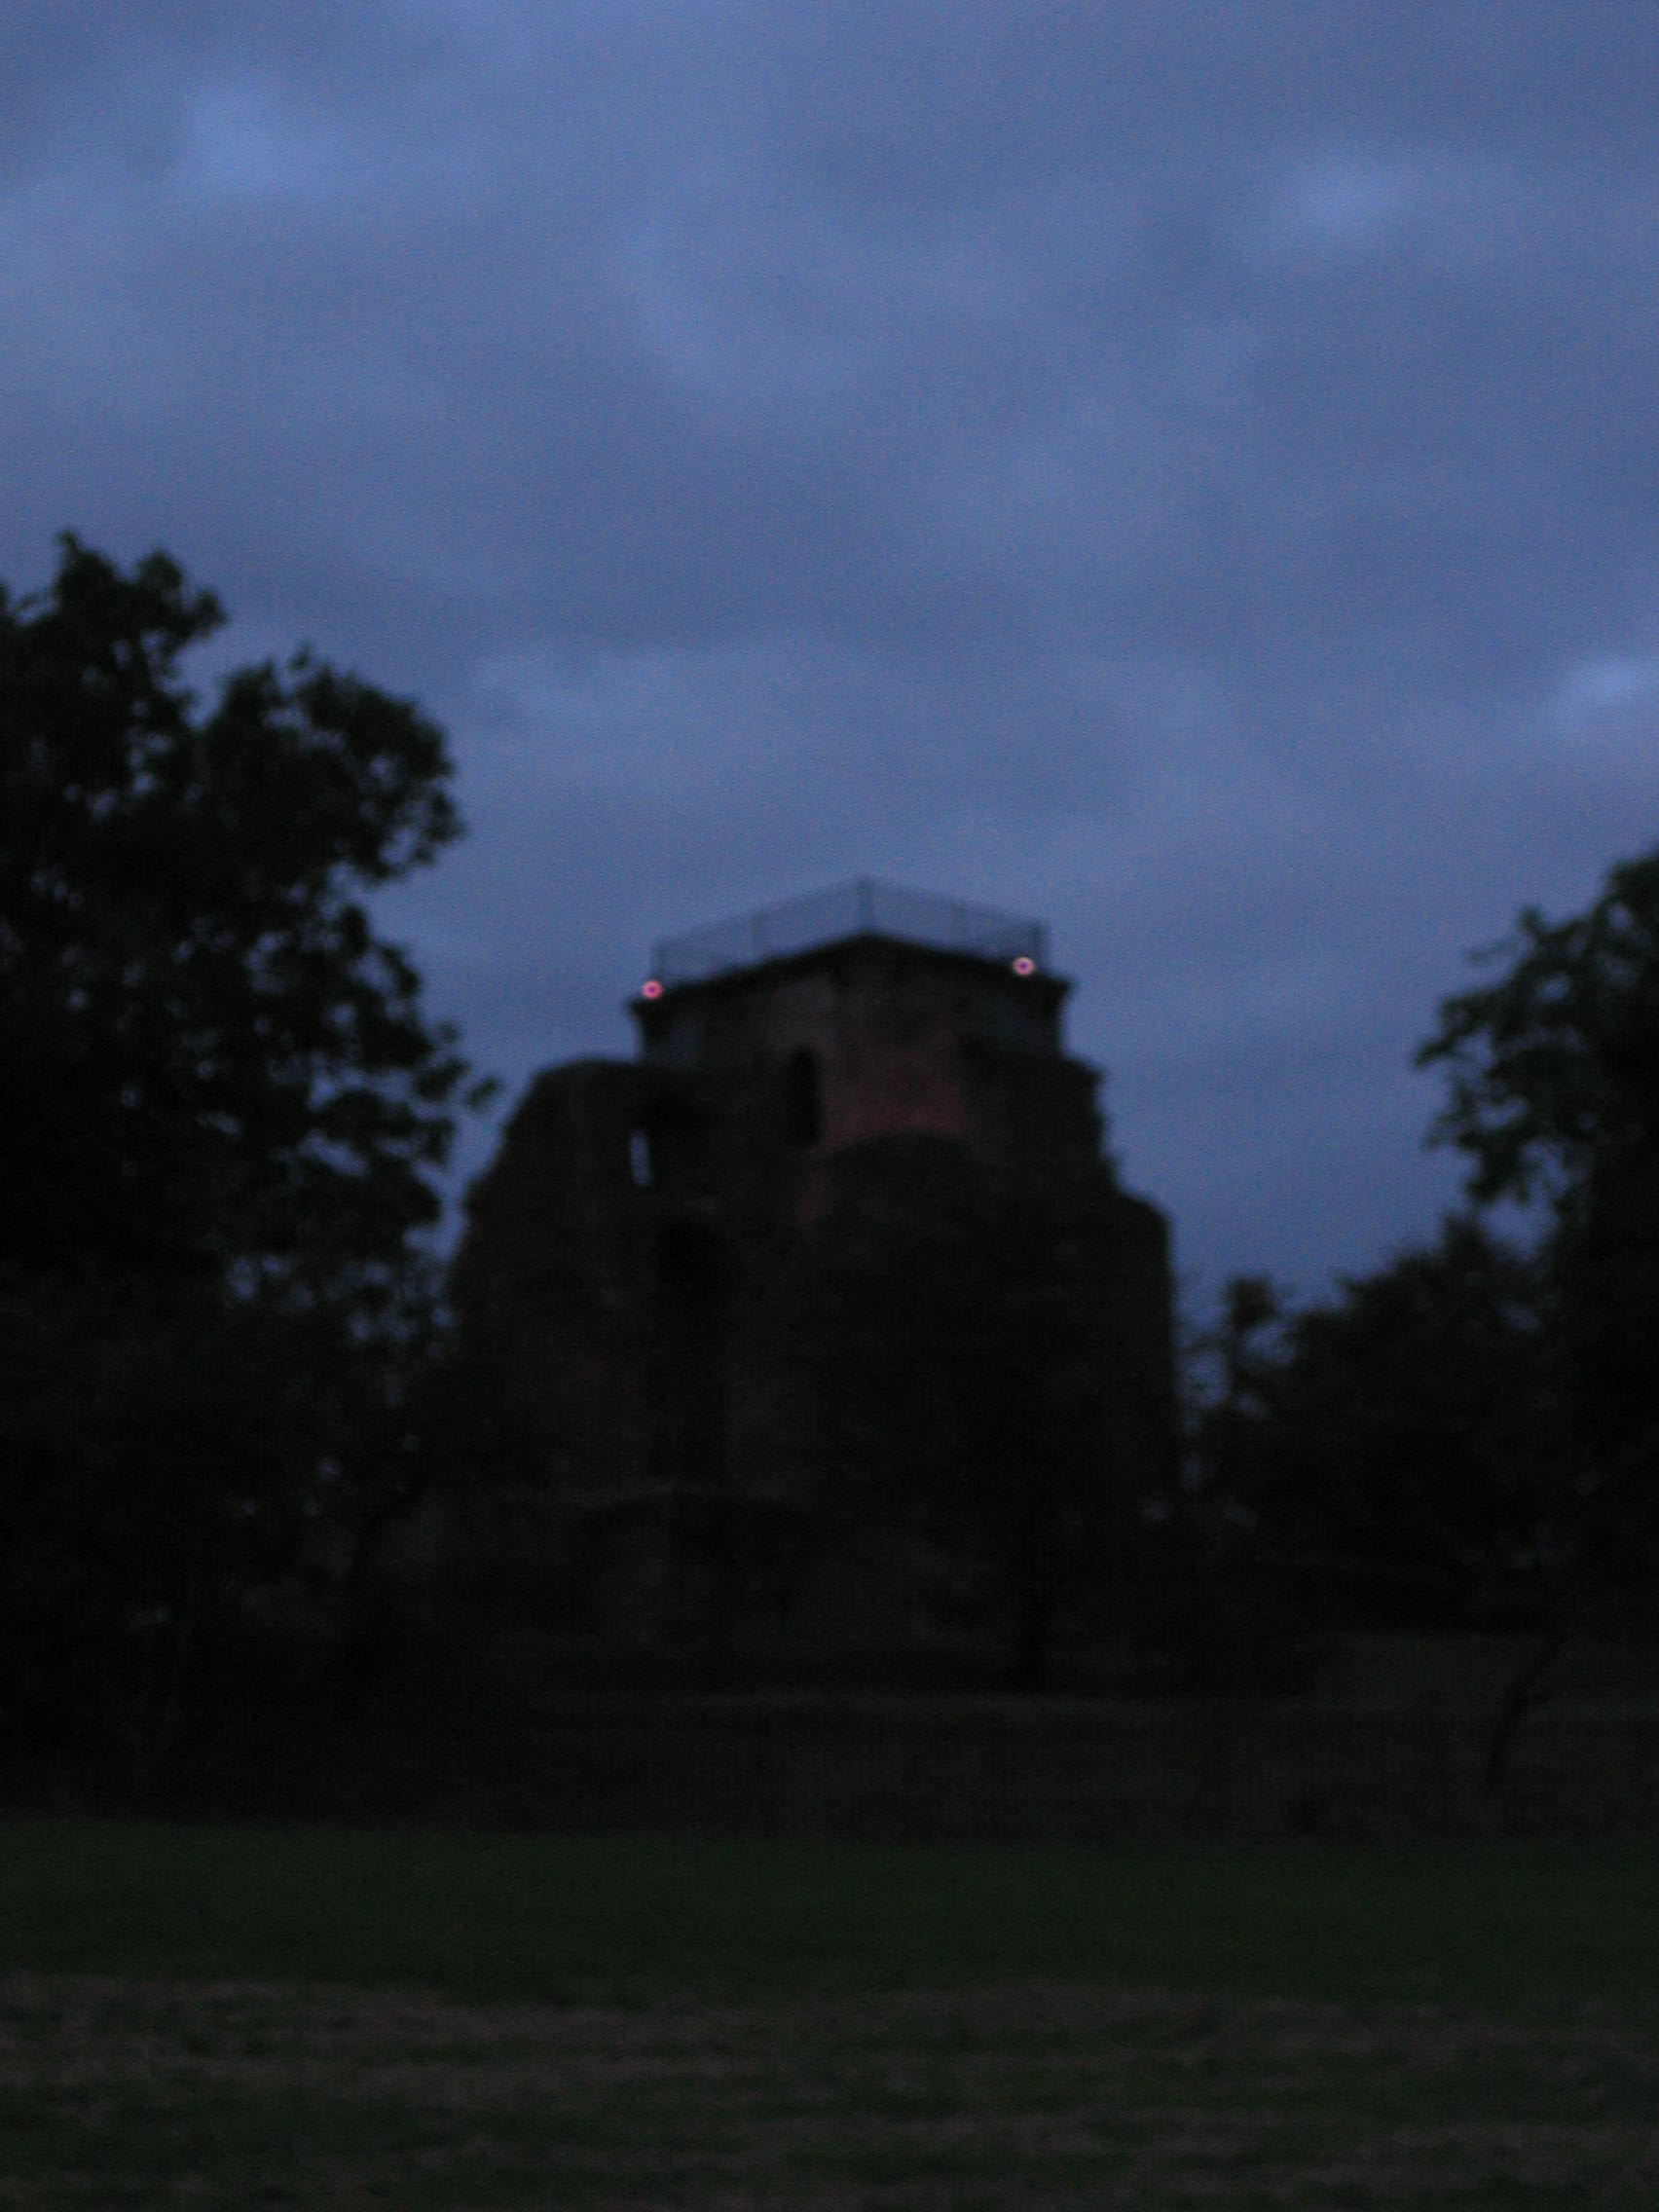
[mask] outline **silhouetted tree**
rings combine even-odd
[[[1346,1281],[1334,1301],[1289,1318],[1265,1394],[1269,1409],[1256,1442],[1247,1494],[1275,1550],[1322,1591],[1326,1626],[1463,1626],[1535,1618],[1549,1601],[1559,1529],[1573,1485],[1550,1371],[1540,1274],[1534,1263],[1467,1217],[1454,1217],[1431,1249],[1407,1252],[1372,1276]]]
[[[1276,1385],[1282,1373],[1281,1335],[1288,1318],[1282,1291],[1267,1276],[1241,1274],[1226,1283],[1218,1328],[1194,1346],[1198,1358],[1210,1367],[1209,1384],[1193,1410],[1193,1439],[1203,1491],[1215,1501],[1247,1510],[1263,1485],[1261,1459],[1275,1409]]]
[[[1542,1206],[1546,1225],[1537,1252],[1546,1284],[1549,1368],[1562,1400],[1573,1460],[1571,1491],[1557,1532],[1559,1597],[1533,1663],[1513,1693],[1518,1708],[1533,1695],[1567,1638],[1585,1624],[1647,1638],[1659,1624],[1659,850],[1614,867],[1587,912],[1553,925],[1529,908],[1512,939],[1482,957],[1506,964],[1494,984],[1450,998],[1419,1060],[1447,1069],[1451,1095],[1434,1132],[1468,1158],[1470,1197],[1481,1206],[1507,1200]]]
[[[457,833],[443,734],[412,707],[307,658],[238,670],[200,713],[179,661],[222,623],[220,607],[159,552],[126,574],[67,535],[50,591],[17,605],[0,592],[0,1492],[9,1705],[71,1710],[124,1677],[138,1738],[170,1704],[192,1640],[252,1581],[288,1560],[320,1508],[395,1487],[410,1454],[406,1395],[431,1324],[431,1293],[417,1235],[439,1212],[430,1175],[443,1161],[467,1073],[449,1030],[424,1019],[415,969],[373,932],[362,895],[430,861]]]
[[[1541,1200],[1549,1223],[1541,1253],[1549,1272],[1564,1374],[1587,1476],[1596,1486],[1616,1488],[1628,1508],[1659,1490],[1659,856],[1658,852],[1612,869],[1603,893],[1585,914],[1552,926],[1531,909],[1522,915],[1516,937],[1490,955],[1509,963],[1496,983],[1445,1001],[1439,1028],[1419,1053],[1420,1063],[1446,1067],[1452,1093],[1434,1134],[1465,1153],[1475,1202]]]
[[[1310,1662],[1310,1610],[1272,1509],[1284,1451],[1281,1395],[1287,1372],[1286,1346],[1293,1319],[1281,1289],[1265,1275],[1240,1275],[1226,1283],[1217,1328],[1192,1344],[1189,1362],[1188,1453],[1182,1477],[1142,1541],[1155,1600],[1143,1641],[1172,1663],[1184,1686],[1239,1695],[1288,1686],[1305,1678]]]
[[[1616,867],[1587,913],[1555,926],[1525,912],[1516,937],[1490,956],[1507,963],[1494,984],[1448,999],[1419,1063],[1447,1069],[1451,1095],[1432,1134],[1467,1155],[1473,1213],[1449,1219],[1433,1248],[1407,1252],[1371,1276],[1344,1282],[1334,1302],[1281,1319],[1275,1342],[1250,1338],[1266,1314],[1249,1282],[1235,1286],[1225,1381],[1195,1428],[1200,1486],[1239,1503],[1253,1532],[1240,1571],[1261,1573],[1269,1560],[1290,1565],[1322,1604],[1327,1625],[1505,1625],[1535,1630],[1535,1641],[1505,1693],[1490,1746],[1489,1781],[1499,1786],[1517,1723],[1549,1689],[1556,1661],[1575,1637],[1647,1638],[1659,1616],[1659,854]],[[1516,1241],[1497,1236],[1482,1214],[1508,1200],[1521,1206]]]

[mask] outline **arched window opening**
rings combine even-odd
[[[791,1052],[784,1063],[780,1094],[782,1129],[786,1142],[804,1149],[818,1144],[822,1136],[822,1101],[818,1057],[809,1048],[800,1048]]]

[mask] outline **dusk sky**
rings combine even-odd
[[[0,14],[0,575],[15,593],[45,584],[64,527],[124,563],[163,545],[234,614],[215,665],[313,648],[421,703],[451,731],[468,840],[382,908],[508,1105],[539,1065],[632,1047],[623,1005],[660,935],[863,873],[1016,909],[1049,923],[1075,1049],[1098,1065],[1124,1179],[1168,1208],[1190,1314],[1234,1272],[1269,1270],[1306,1296],[1434,1232],[1457,1174],[1422,1145],[1439,1088],[1410,1066],[1438,1004],[1523,906],[1582,907],[1612,863],[1659,842],[1659,9],[1654,0],[1171,0],[1169,5],[623,5],[11,0]]]

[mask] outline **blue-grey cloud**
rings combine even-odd
[[[515,1078],[559,1051],[627,1046],[618,1007],[657,933],[862,868],[1044,911],[1078,983],[1073,1035],[1109,1069],[1115,1140],[1128,1173],[1170,1203],[1186,1261],[1203,1275],[1271,1265],[1309,1285],[1428,1228],[1452,1182],[1418,1147],[1434,1092],[1407,1062],[1463,959],[1525,901],[1581,902],[1610,861],[1659,835],[1659,456],[1652,412],[1659,313],[1659,15],[1644,0],[1376,7],[1339,0],[1036,10],[957,0],[816,10],[395,0],[240,9],[176,0],[39,1],[0,25],[0,575],[36,583],[64,524],[127,558],[163,541],[236,610],[226,654],[312,644],[427,702],[453,728],[472,842],[388,903],[481,1058]]]

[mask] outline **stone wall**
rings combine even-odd
[[[497,1158],[474,1188],[451,1289],[458,1317],[456,1514],[470,1490],[482,1528],[503,1495],[544,1499],[549,1604],[588,1633],[643,1639],[731,1635],[760,1619],[783,1634],[791,1620],[915,1615],[903,1583],[940,1574],[885,1529],[862,1550],[842,1523],[831,1544],[823,1456],[801,1449],[783,1315],[831,1190],[852,1188],[840,1167],[904,1140],[945,1148],[982,1187],[1080,1193],[1090,1235],[1088,1325],[1098,1347],[1102,1512],[1167,1475],[1175,1445],[1167,1228],[1156,1207],[1120,1192],[1103,1152],[1096,1074],[1062,1051],[1062,979],[971,956],[863,937],[636,1001],[642,1051],[636,1062],[581,1061],[537,1076],[507,1126]]]

